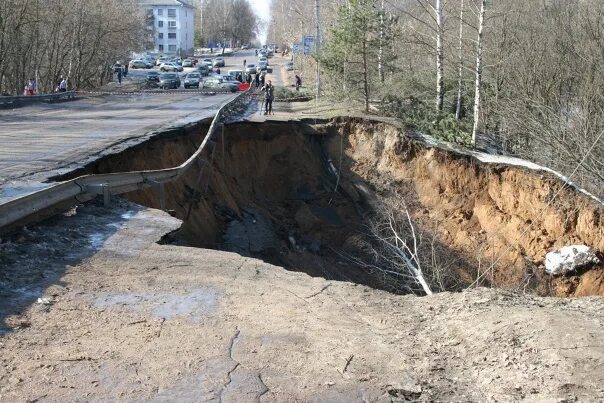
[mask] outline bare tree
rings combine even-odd
[[[434,8],[436,19],[437,34],[436,35],[436,69],[437,91],[436,107],[437,111],[442,111],[444,102],[444,95],[445,91],[444,82],[444,56],[443,43],[444,27],[443,4],[443,0],[436,0],[436,4]]]
[[[463,95],[463,77],[464,63],[463,40],[463,28],[464,22],[463,18],[464,12],[464,0],[460,0],[460,7],[459,30],[459,36],[458,59],[458,90],[456,110],[456,119],[461,120],[462,99]]]
[[[476,63],[475,70],[476,72],[475,89],[474,112],[473,117],[474,117],[472,133],[472,145],[476,146],[476,139],[480,117],[481,97],[481,93],[483,68],[482,64],[483,42],[483,36],[484,22],[487,0],[481,0],[481,4],[479,17],[478,34],[477,40]]]

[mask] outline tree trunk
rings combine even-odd
[[[363,41],[362,51],[363,67],[363,85],[365,105],[365,111],[369,113],[369,87],[368,78],[367,45],[367,39],[365,34]]]
[[[458,91],[456,111],[456,119],[459,120],[461,119],[461,110],[462,106],[463,86],[463,24],[464,4],[464,0],[460,0],[460,17],[459,40],[459,60],[458,83]]]
[[[380,80],[382,83],[385,81],[384,72],[383,60],[384,42],[384,0],[381,1],[380,20],[379,42],[378,61],[378,69]]]
[[[477,44],[476,73],[475,91],[474,114],[474,118],[472,134],[472,146],[476,148],[476,138],[478,130],[479,119],[481,103],[481,94],[482,72],[482,48],[483,44],[482,41],[484,25],[484,19],[487,0],[482,0],[479,21]]]
[[[437,92],[436,107],[438,112],[443,111],[444,95],[444,67],[443,63],[444,61],[443,38],[444,29],[443,6],[443,0],[436,0],[435,11],[436,15],[437,29],[436,60],[437,80]]]

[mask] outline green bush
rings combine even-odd
[[[429,135],[442,140],[455,143],[466,146],[471,146],[471,122],[465,119],[457,120],[454,114],[444,113],[435,113],[433,105],[423,102],[415,97],[401,98],[390,95],[383,99],[383,112],[388,115],[399,118],[409,125],[416,128],[425,134]]]
[[[275,99],[282,100],[290,100],[302,97],[307,97],[312,96],[308,91],[304,90],[297,91],[290,89],[286,87],[275,87]]]

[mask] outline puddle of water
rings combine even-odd
[[[112,294],[96,298],[93,304],[97,307],[119,307],[125,309],[141,312],[145,312],[157,317],[168,319],[172,319],[178,317],[187,317],[191,319],[198,320],[213,313],[216,309],[218,305],[218,300],[222,293],[216,290],[210,289],[195,289],[189,294],[182,295],[166,294],[142,293],[138,294],[132,293]]]

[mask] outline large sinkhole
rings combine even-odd
[[[594,263],[564,276],[552,276],[544,272],[543,262],[546,253],[558,247],[580,243],[589,245],[601,253],[604,249],[604,215],[601,205],[575,190],[564,188],[558,178],[523,168],[481,163],[466,155],[430,147],[409,137],[404,129],[383,123],[349,119],[341,119],[328,122],[278,122],[229,124],[216,134],[203,156],[181,179],[166,185],[166,208],[183,221],[182,229],[164,238],[163,243],[223,250],[261,259],[284,268],[330,279],[348,281],[399,293],[412,292],[423,293],[422,288],[405,268],[405,258],[421,268],[432,291],[456,291],[471,286],[495,286],[543,295],[570,296],[604,295],[604,266]],[[99,161],[83,169],[87,174],[159,168],[179,165],[196,150],[206,134],[207,124],[192,133],[167,133],[139,146]],[[129,200],[159,209],[159,191],[150,188],[123,195]],[[560,195],[554,203],[548,203],[548,196],[558,191]]]

